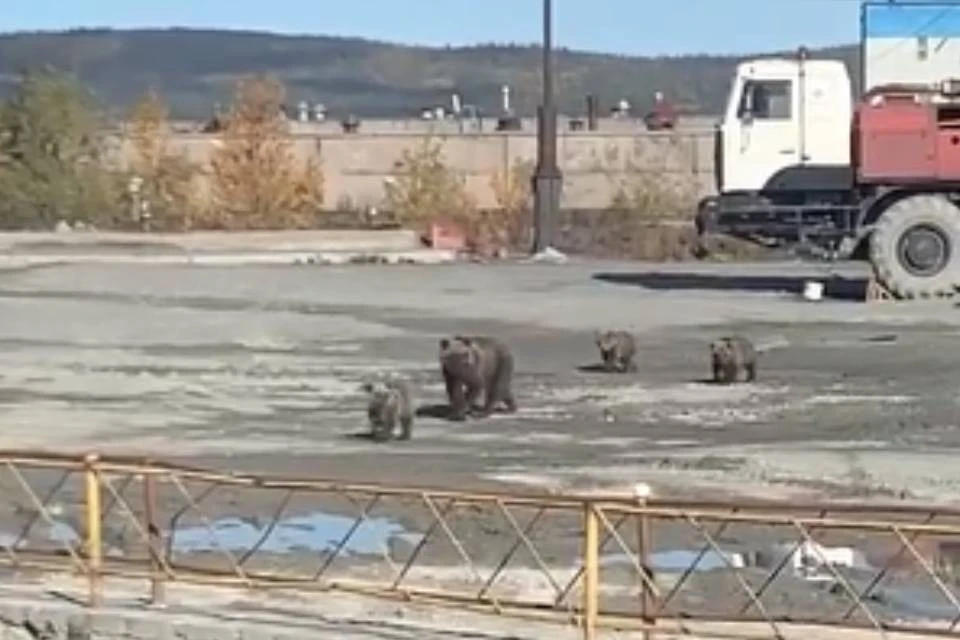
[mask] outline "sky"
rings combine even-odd
[[[541,0],[279,0],[77,0],[31,0],[19,2],[8,1],[0,15],[0,31],[53,30],[75,27],[191,27],[260,30],[284,33],[354,36],[405,43],[441,46],[494,42],[536,42],[540,39]],[[614,53],[645,55],[671,55],[689,53],[743,53],[793,49],[802,44],[810,47],[855,42],[858,38],[859,0],[554,0],[556,46]]]

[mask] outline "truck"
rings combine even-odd
[[[923,299],[953,297],[960,288],[960,2],[953,0],[923,1],[867,0],[861,3],[860,84],[857,98],[846,66],[841,60],[813,59],[803,47],[794,55],[749,59],[737,65],[722,116],[715,129],[714,168],[717,193],[701,200],[694,219],[699,235],[722,234],[773,247],[801,247],[828,259],[866,259],[871,263],[873,283],[895,299]]]

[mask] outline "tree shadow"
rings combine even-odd
[[[614,284],[638,286],[655,290],[696,290],[741,291],[787,293],[801,295],[806,281],[815,280],[824,283],[824,297],[839,300],[850,300],[863,301],[866,297],[867,279],[832,276],[827,278],[788,276],[737,276],[713,274],[694,273],[633,272],[635,273],[595,273],[593,279]]]

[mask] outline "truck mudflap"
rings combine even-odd
[[[717,232],[717,215],[719,208],[718,198],[715,196],[709,196],[700,200],[698,204],[697,211],[694,217],[694,223],[698,236],[703,236],[707,234]]]

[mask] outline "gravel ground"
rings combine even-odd
[[[734,265],[656,265],[575,260],[563,265],[526,264],[415,266],[206,267],[84,264],[13,270],[0,274],[0,335],[5,361],[0,377],[1,447],[133,453],[240,470],[308,474],[354,481],[451,487],[520,487],[556,491],[630,488],[647,481],[657,495],[875,498],[954,502],[960,470],[952,463],[960,443],[957,415],[960,316],[951,302],[858,304],[864,273],[862,266],[777,263]],[[516,351],[518,413],[458,424],[425,415],[417,420],[413,441],[377,444],[355,437],[364,427],[362,379],[393,370],[415,380],[420,403],[427,409],[444,401],[435,355],[439,336],[455,332],[496,334]],[[708,340],[733,329],[751,336],[763,350],[758,382],[724,387],[706,384]],[[588,370],[598,360],[591,332],[600,327],[623,327],[636,332],[640,347],[637,374],[611,375]],[[550,558],[562,565],[575,555],[579,524],[575,521],[552,526]],[[797,296],[806,277],[828,278],[828,300],[810,304]],[[432,518],[398,508],[385,511],[411,531],[423,531]],[[494,537],[509,546],[514,533],[502,523],[472,542],[484,549]],[[213,500],[217,516],[241,512],[236,495]],[[660,534],[657,547],[666,550],[693,542]],[[391,541],[393,556],[408,555],[414,543]],[[245,512],[262,518],[270,500]],[[323,503],[325,514],[349,510]]]
[[[0,339],[5,355],[0,394],[5,424],[0,446],[139,452],[261,470],[312,471],[343,478],[449,486],[491,482],[558,488],[650,482],[663,491],[704,483],[733,491],[907,494],[927,499],[952,500],[960,472],[938,462],[953,457],[960,438],[955,418],[958,390],[951,373],[960,363],[957,335],[960,316],[950,304],[860,304],[840,299],[808,304],[776,287],[799,288],[805,274],[823,273],[825,266],[793,264],[672,266],[579,262],[569,265],[281,267],[206,267],[73,265],[0,274]],[[363,428],[362,378],[388,371],[403,372],[416,381],[422,406],[444,402],[435,356],[438,336],[457,331],[497,334],[516,351],[519,414],[457,424],[426,416],[417,421],[414,441],[381,446],[349,437]],[[758,383],[726,387],[707,385],[706,345],[712,337],[733,329],[747,333],[763,348]],[[605,326],[632,328],[640,342],[639,373],[617,376],[581,370],[597,361],[590,331]],[[857,266],[842,266],[843,275],[854,278]]]

